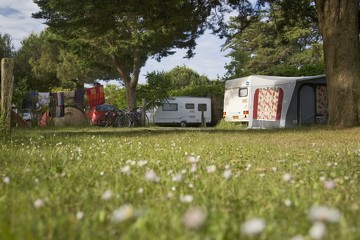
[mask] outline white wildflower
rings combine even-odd
[[[225,179],[229,179],[231,176],[231,169],[226,169],[223,174],[223,176]]]
[[[183,174],[180,173],[176,174],[176,175],[172,177],[172,181],[175,182],[181,182],[182,180],[182,175]]]
[[[136,164],[136,161],[134,160],[130,160],[130,159],[126,161],[126,164],[132,165],[132,166]]]
[[[331,190],[335,188],[336,186],[335,182],[333,181],[329,181],[331,180],[327,181],[324,181],[324,187],[329,190]]]
[[[81,220],[84,216],[84,213],[82,211],[78,211],[76,214],[76,218],[77,220]]]
[[[138,188],[137,192],[138,194],[142,194],[144,191],[144,189],[140,187],[141,188]]]
[[[196,156],[193,154],[189,154],[191,155],[186,155],[186,158],[189,163],[196,163],[200,160],[200,156]]]
[[[101,171],[100,174],[102,177],[104,175],[104,171]]]
[[[340,211],[336,209],[325,207],[327,206],[317,206],[311,208],[309,214],[309,218],[313,221],[324,221],[331,222],[335,223],[340,221],[342,215]]]
[[[304,240],[304,237],[301,235],[298,235],[294,236],[291,238],[289,239],[292,240]]]
[[[327,179],[326,178],[325,176],[321,176],[319,180],[322,182],[323,182]]]
[[[128,204],[126,204],[115,210],[113,212],[111,220],[114,222],[122,222],[131,219],[135,217],[135,211],[132,205]]]
[[[251,236],[254,235],[261,233],[265,228],[266,227],[266,223],[264,219],[260,218],[254,218],[242,224],[241,229],[242,233],[245,235]]]
[[[40,208],[44,205],[44,201],[41,199],[36,199],[34,202],[34,207],[36,208]]]
[[[10,178],[8,177],[4,177],[3,179],[3,183],[8,184],[10,183]]]
[[[130,167],[131,166],[128,165],[124,166],[121,170],[121,172],[127,175],[130,175],[131,171]]]
[[[168,192],[167,194],[167,198],[170,199],[175,195],[171,192]]]
[[[290,174],[289,173],[285,173],[282,178],[284,178],[282,179],[286,182],[289,182],[291,179],[292,178]]]
[[[247,171],[248,171],[252,168],[252,164],[247,164],[247,165],[245,169]]]
[[[102,199],[106,201],[111,199],[113,195],[112,191],[110,190],[106,190],[102,195]]]
[[[191,183],[189,183],[188,186],[189,188],[193,188],[195,186]]]
[[[206,167],[208,173],[214,173],[216,170],[216,166],[215,165],[211,165]]]
[[[138,167],[142,167],[146,165],[148,162],[147,160],[142,160],[138,161],[137,165]]]
[[[176,187],[174,186],[172,186],[171,190],[174,191],[176,191]]]
[[[292,201],[289,199],[285,199],[284,202],[285,206],[290,207],[292,205]]]
[[[275,172],[277,171],[277,167],[272,167],[272,171]]]
[[[158,182],[160,181],[160,177],[156,175],[156,173],[152,170],[150,170],[146,172],[145,176],[145,180],[152,182]]]
[[[188,229],[192,229],[195,230],[201,228],[204,224],[206,220],[207,216],[206,212],[202,209],[199,207],[190,207],[185,213],[182,218],[182,222],[184,226]]]
[[[318,240],[323,239],[323,238],[326,234],[326,227],[324,223],[320,222],[315,222],[311,228],[310,228],[309,232],[310,238]]]
[[[191,195],[184,195],[180,197],[180,201],[184,203],[191,203],[193,200],[193,196]]]
[[[197,171],[197,165],[196,164],[192,164],[191,169],[190,167],[190,172],[194,173],[195,172]]]

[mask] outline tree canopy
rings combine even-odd
[[[324,73],[324,65],[321,38],[316,20],[316,14],[313,6],[312,11],[308,10],[312,17],[287,19],[288,10],[283,9],[280,3],[274,3],[264,9],[259,9],[257,14],[248,19],[246,28],[242,28],[243,20],[236,17],[231,17],[229,23],[229,27],[228,43],[226,47],[232,50],[227,56],[231,58],[231,62],[225,66],[228,78],[240,77],[253,74],[289,76],[300,75],[315,75]]]
[[[34,0],[41,10],[33,16],[45,19],[47,24],[53,32],[60,35],[69,42],[76,44],[84,43],[103,53],[112,60],[127,91],[127,97],[130,109],[136,106],[135,92],[141,68],[149,57],[153,57],[159,60],[163,57],[174,53],[173,48],[188,48],[187,57],[191,57],[196,44],[195,39],[205,31],[207,17],[211,14],[212,1],[183,1],[175,0],[163,1],[151,0],[147,1],[139,0],[130,1],[120,0],[95,1],[91,0],[70,0],[65,3],[60,0]]]

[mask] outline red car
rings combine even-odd
[[[91,125],[97,125],[98,121],[99,118],[104,115],[108,112],[113,112],[115,113],[117,109],[116,108],[115,106],[108,104],[101,104],[103,105],[99,105],[91,107],[86,113],[87,118],[89,119]]]

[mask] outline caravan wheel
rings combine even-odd
[[[184,121],[183,120],[180,124],[180,127],[186,127],[187,125],[188,124]]]

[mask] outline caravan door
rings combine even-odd
[[[299,98],[299,123],[302,124],[314,124],[316,119],[316,98],[315,91],[313,87],[308,85],[304,85],[300,90]]]

